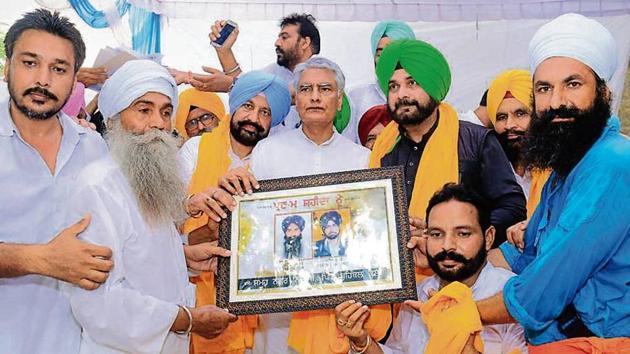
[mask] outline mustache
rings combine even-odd
[[[46,89],[41,87],[36,86],[25,90],[22,96],[26,96],[32,93],[43,95],[53,100],[58,101],[58,97],[54,94]]]
[[[521,137],[525,136],[525,133],[527,132],[523,131],[514,129],[508,129],[505,131],[506,135],[508,134],[512,134],[517,135]]]
[[[443,261],[447,259],[451,260],[465,264],[469,262],[470,260],[458,253],[453,251],[442,251],[431,257],[435,262]]]
[[[243,121],[237,122],[237,127],[240,129],[247,125],[253,126],[256,130],[258,134],[260,134],[264,132],[264,128],[262,126],[255,122],[246,120],[247,121]]]
[[[285,54],[284,50],[280,49],[282,48],[276,47],[275,52],[277,53],[275,54],[280,54],[284,55]]]
[[[555,118],[575,118],[579,116],[583,113],[580,109],[573,107],[567,107],[565,104],[555,109],[551,108],[541,112],[537,115],[540,119],[546,122],[549,122]]]
[[[395,105],[395,110],[397,110],[402,107],[405,106],[415,106],[419,111],[420,109],[420,105],[418,101],[416,100],[404,98],[401,98]]]

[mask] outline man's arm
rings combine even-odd
[[[238,25],[220,47],[214,47],[221,65],[224,73],[234,77],[238,76],[242,71],[236,59],[232,50],[232,47],[238,36],[239,30]],[[218,20],[211,26],[211,30],[209,37],[211,41],[218,39],[220,32],[226,24],[226,20]]]
[[[497,247],[506,240],[506,229],[518,222],[526,219],[526,201],[521,188],[516,181],[508,160],[494,133],[488,133],[482,145],[480,153],[481,167],[481,189],[483,196],[489,200],[493,206],[491,213],[491,223],[496,227],[496,232],[493,247]]]
[[[500,324],[515,323],[516,321],[509,313],[504,303],[503,296],[503,291],[491,297],[480,301],[479,300],[476,304],[483,325],[491,325]]]
[[[491,249],[488,253],[487,259],[488,259],[493,266],[503,268],[512,271],[511,267],[504,256],[502,251],[498,248],[494,248],[496,249]]]
[[[77,235],[84,231],[92,218],[88,215],[77,223],[65,229],[47,244],[37,244],[29,245],[0,243],[0,278],[16,277],[31,274],[37,274],[54,278],[77,285],[87,290],[95,289],[106,280],[113,263],[110,259],[112,254],[110,248],[89,244],[77,239]]]

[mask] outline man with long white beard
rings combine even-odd
[[[80,174],[69,206],[71,216],[89,211],[93,216],[93,222],[82,235],[83,239],[112,248],[116,266],[107,282],[96,292],[87,292],[75,287],[70,290],[70,301],[75,318],[82,327],[81,353],[188,353],[188,338],[191,332],[210,338],[219,335],[237,317],[214,306],[194,307],[194,287],[189,283],[184,250],[180,236],[173,221],[182,219],[185,190],[178,167],[176,139],[169,134],[171,130],[171,116],[177,102],[177,86],[166,69],[151,61],[138,60],[126,63],[104,84],[99,97],[99,106],[103,116],[108,118],[109,131],[107,138],[112,156],[91,163]],[[228,256],[228,251],[217,248],[207,248],[210,254]]]

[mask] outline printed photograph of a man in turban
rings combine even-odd
[[[305,225],[305,219],[299,215],[289,215],[282,222],[282,230],[284,234],[283,253],[284,259],[288,259],[301,258],[302,254],[302,241],[303,237],[302,235]]]
[[[321,215],[319,219],[319,223],[324,237],[315,243],[315,257],[332,257],[345,256],[346,246],[341,240],[340,235],[341,227],[343,220],[339,212],[335,210],[331,210]]]

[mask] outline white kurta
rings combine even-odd
[[[182,178],[185,184],[188,185],[197,166],[201,136],[197,136],[187,140],[183,146],[180,149],[178,153],[178,159],[180,163]],[[249,165],[251,154],[241,159],[229,148],[228,153],[231,163],[228,169],[233,169],[239,167],[246,167]]]
[[[108,157],[90,163],[82,172],[68,207],[71,221],[87,212],[92,213],[92,220],[87,230],[80,235],[82,239],[112,248],[114,265],[106,282],[95,291],[86,291],[74,286],[68,289],[73,314],[83,329],[81,344],[81,353],[88,354],[122,353],[147,354],[165,353],[182,354],[188,353],[188,337],[175,334],[169,330],[177,315],[179,305],[194,306],[194,286],[189,282],[181,239],[172,222],[156,228],[148,227],[139,211],[135,197],[124,176],[112,159]]]
[[[368,164],[370,151],[364,147],[354,143],[335,131],[332,137],[327,141],[319,145],[310,140],[304,133],[301,127],[265,139],[258,143],[252,153],[251,169],[257,179],[265,179],[300,176],[334,172],[347,171],[367,168]]]
[[[63,130],[54,173],[50,171],[37,151],[22,139],[9,114],[8,94],[0,105],[0,210],[0,242],[24,244],[45,244],[55,237],[64,228],[78,221],[80,217],[68,222],[66,215],[71,188],[76,182],[80,170],[91,161],[108,154],[106,143],[97,133],[76,124],[66,115],[60,112],[59,120]],[[60,280],[38,275],[28,275],[20,277],[0,279],[0,353],[21,354],[41,353],[48,354],[64,353],[75,354],[79,351],[80,329],[73,319],[68,299],[60,290]]]
[[[303,133],[302,127],[269,137],[261,142],[253,149],[251,169],[258,180],[288,177],[292,177],[325,173],[363,169],[367,168],[370,151],[335,132],[329,140],[318,146]],[[256,330],[255,335],[253,353],[277,354],[294,352],[287,344],[291,313],[259,315],[259,326]]]
[[[429,339],[429,334],[426,327],[421,318],[420,314],[408,306],[403,306],[393,326],[392,332],[385,345],[380,345],[385,354],[423,354]],[[527,353],[527,347],[525,342],[523,329],[519,324],[489,325],[482,328],[481,337],[484,343],[484,353],[491,354],[509,354],[514,348],[519,348],[523,354]],[[495,267],[487,261],[472,289],[473,299],[478,300],[486,299],[502,291],[504,283],[515,274],[507,270]],[[429,289],[439,290],[439,278],[435,275],[419,283],[417,287],[419,300],[424,302],[428,300],[428,293]]]

